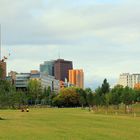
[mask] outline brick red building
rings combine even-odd
[[[1,79],[6,79],[6,62],[4,62],[0,60],[0,70],[1,76],[0,74],[1,78],[0,76]]]
[[[54,66],[54,74],[56,79],[61,81],[65,81],[65,79],[69,80],[69,70],[73,69],[73,65],[72,61],[67,61],[63,59],[59,59],[55,61]]]

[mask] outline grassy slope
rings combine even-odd
[[[121,116],[101,115],[90,113],[86,110],[76,109],[32,109],[29,113],[12,110],[0,110],[0,117],[5,118],[7,119],[5,120],[0,120],[0,140],[133,140],[140,140],[140,119],[139,117],[133,118],[134,117]]]

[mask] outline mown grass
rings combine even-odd
[[[18,110],[0,110],[0,117],[5,119],[4,120],[0,120],[0,140],[133,140],[140,140],[140,117],[125,116],[113,115],[94,114],[93,112],[88,112],[88,110],[81,110],[80,108],[72,109],[69,108],[63,109],[54,108],[50,109],[47,108],[43,109],[30,109],[29,113],[25,112],[21,112]]]

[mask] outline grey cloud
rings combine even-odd
[[[121,34],[125,36],[126,29],[129,34],[132,32],[134,35],[138,33],[133,30],[139,30],[139,24],[140,22],[138,18],[140,12],[139,7],[139,3],[133,2],[129,3],[125,1],[125,4],[116,4],[118,5],[110,4],[95,4],[83,6],[83,4],[80,8],[80,2],[78,7],[71,7],[72,4],[68,1],[69,3],[62,1],[58,4],[58,1],[50,1],[46,2],[46,6],[42,1],[35,0],[33,3],[32,0],[18,1],[15,0],[11,5],[8,4],[9,0],[1,0],[0,3],[2,8],[0,12],[4,35],[4,43],[15,44],[53,44],[61,43],[68,44],[74,42],[82,43],[83,38],[92,37],[107,39],[107,40],[112,37],[120,39],[118,36]],[[35,14],[40,13],[41,14]]]
[[[58,0],[50,0],[45,2],[42,0],[26,0],[22,1],[18,0],[0,0],[0,22],[2,25],[2,40],[5,50],[11,51],[11,55],[8,61],[8,70],[13,69],[19,71],[23,70],[28,71],[33,68],[38,68],[40,63],[46,60],[57,59],[59,50],[60,50],[62,59],[63,58],[74,61],[75,68],[83,68],[85,72],[85,77],[86,85],[94,86],[94,83],[101,83],[104,78],[108,78],[113,83],[121,72],[138,72],[140,68],[139,63],[140,55],[139,57],[140,47],[139,49],[140,41],[139,42],[140,34],[140,22],[139,18],[140,10],[139,11],[140,2],[136,0],[122,0],[117,3],[90,3],[86,2],[86,5],[78,3],[67,2],[63,0],[58,4]],[[25,65],[20,66],[21,63]]]

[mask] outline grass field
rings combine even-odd
[[[5,120],[0,120],[0,140],[140,140],[140,117],[124,116],[103,115],[95,114],[86,110],[81,110],[80,108],[74,109],[59,109],[55,108],[53,109],[49,109],[45,108],[47,109],[30,109],[29,113],[25,112],[21,112],[18,110],[0,110],[0,117],[5,118]]]

